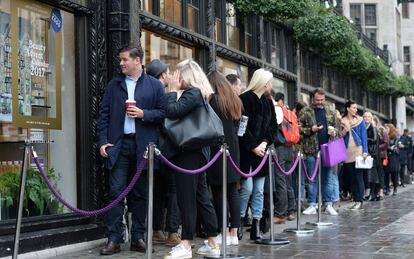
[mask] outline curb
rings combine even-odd
[[[21,254],[17,255],[19,259],[38,259],[55,258],[59,256],[72,253],[77,252],[81,250],[86,250],[94,248],[102,245],[106,243],[106,238],[102,239],[91,241],[79,243],[63,246],[53,248]],[[11,256],[7,256],[9,257],[1,257],[0,259],[9,259],[13,257]]]

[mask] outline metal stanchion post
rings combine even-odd
[[[154,173],[154,160],[155,146],[152,142],[148,146],[148,183],[149,187],[148,192],[148,209],[147,216],[148,214],[147,223],[147,245],[146,258],[150,259],[152,255],[152,250],[153,222],[153,195]]]
[[[13,259],[17,259],[18,255],[21,224],[23,207],[24,199],[25,188],[27,172],[27,161],[29,158],[30,146],[30,142],[26,141],[24,145],[24,152],[22,164],[21,176],[20,183],[20,187],[18,203],[18,209],[16,221],[15,237],[14,242]]]
[[[215,256],[205,256],[204,258],[216,258],[237,259],[244,259],[244,257],[243,256],[233,255],[227,255],[227,246],[226,242],[227,238],[227,154],[228,156],[227,144],[224,143],[222,147],[222,193],[223,191],[222,200],[222,247],[221,254],[219,257]]]
[[[320,151],[318,154],[319,165],[318,172],[318,221],[316,222],[309,222],[305,223],[307,224],[319,227],[323,227],[333,225],[333,223],[331,222],[323,222],[321,221],[322,209],[322,194],[321,185],[322,165],[322,161],[320,158]]]
[[[268,155],[269,176],[269,200],[270,204],[269,209],[270,231],[270,239],[260,239],[255,241],[255,243],[259,244],[270,245],[283,245],[291,243],[288,240],[284,239],[275,239],[274,236],[274,232],[273,213],[274,209],[273,196],[273,177],[272,156],[272,148],[269,148],[268,151],[269,157]]]
[[[284,230],[285,232],[292,233],[296,233],[297,235],[304,234],[310,234],[314,232],[314,230],[312,229],[301,228],[300,223],[301,225],[301,185],[302,163],[303,162],[299,161],[299,165],[297,181],[297,186],[298,191],[297,200],[297,227],[295,228],[288,228]],[[300,151],[298,154],[299,159],[303,160],[303,156]]]

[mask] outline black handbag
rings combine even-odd
[[[203,98],[204,104],[199,106],[183,117],[176,119],[165,119],[164,126],[165,131],[173,144],[185,150],[195,150],[203,147],[219,145],[224,142],[224,132],[222,122],[209,104]]]

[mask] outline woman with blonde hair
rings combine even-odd
[[[249,117],[245,134],[239,138],[240,154],[241,168],[244,172],[248,172],[257,168],[264,156],[268,146],[273,144],[277,131],[276,116],[271,98],[267,98],[265,94],[270,92],[272,86],[273,74],[263,69],[259,69],[255,71],[248,87],[240,96],[244,107],[243,115]],[[269,173],[267,166],[264,166],[256,176],[242,180],[240,191],[240,209],[241,219],[245,214],[250,196],[251,196],[251,202],[253,221],[249,239],[254,240],[260,239],[260,229],[259,222],[262,217],[263,208],[265,176]]]
[[[190,175],[175,173],[177,199],[178,205],[181,212],[182,230],[181,235],[181,243],[174,247],[164,258],[168,259],[183,258],[192,258],[191,240],[193,239],[196,226],[197,212],[200,216],[203,227],[208,237],[208,241],[196,253],[211,256],[216,256],[220,255],[220,250],[216,242],[217,230],[218,228],[216,214],[210,199],[206,179],[206,172],[198,174]],[[204,100],[208,100],[213,91],[209,82],[206,76],[200,67],[196,62],[189,60],[184,60],[178,64],[170,82],[170,92],[165,95],[166,103],[165,109],[167,118],[172,119],[177,119],[182,118],[204,104]],[[192,170],[204,166],[209,159],[210,151],[208,146],[203,147],[195,150],[184,150],[176,146],[168,139],[164,142],[164,149],[165,155],[175,164],[180,167]]]

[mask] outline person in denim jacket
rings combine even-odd
[[[363,170],[355,168],[355,161],[357,156],[362,156],[365,160],[368,155],[368,146],[366,126],[365,123],[361,117],[357,115],[357,104],[353,101],[347,101],[345,104],[345,109],[341,124],[341,132],[344,137],[344,141],[347,148],[348,158],[344,163],[344,169],[343,173],[347,181],[350,185],[354,203],[350,210],[355,210],[362,209],[363,196],[364,192],[364,188]]]

